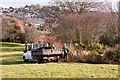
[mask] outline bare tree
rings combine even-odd
[[[6,41],[10,41],[15,42],[20,41],[19,38],[20,40],[20,35],[17,35],[21,33],[22,34],[20,31],[20,28],[17,26],[15,21],[10,19],[3,19],[2,24],[3,28],[2,26],[2,40],[4,41],[8,40]]]
[[[108,17],[107,21],[108,20],[109,24],[108,24],[108,29],[109,31],[107,31],[108,42],[111,42],[112,43],[113,41],[118,39],[118,5],[116,4],[117,2],[116,3],[111,3],[111,2],[109,2],[108,0],[106,0],[101,8],[104,11],[104,13],[107,13],[111,17]],[[118,41],[115,41],[118,42]],[[113,37],[111,38],[111,37]],[[112,39],[114,39],[112,40]],[[109,20],[108,19],[109,19]],[[114,36],[113,36],[114,35]],[[111,41],[110,41],[111,40]]]
[[[25,31],[26,33],[24,35],[25,41],[28,42],[36,42],[40,41],[40,34],[37,30],[36,28],[31,28],[27,26],[26,28],[25,26]]]
[[[89,13],[85,13],[74,15],[70,15],[65,17],[61,19],[60,24],[59,26],[55,28],[55,33],[59,35],[61,38],[62,36],[61,40],[62,38],[64,42],[67,42],[68,40],[71,41],[82,41],[82,43],[87,44],[91,42],[100,42],[100,38],[102,35],[106,35],[107,39],[106,41],[109,40],[108,43],[112,42],[112,41],[116,40],[116,34],[117,36],[116,30],[117,29],[113,27],[114,25],[110,19],[111,19],[110,15],[108,15],[108,13],[92,12],[87,12]]]
[[[41,8],[40,4],[35,4],[37,5],[31,4],[29,7],[33,10],[40,10]]]
[[[81,1],[79,0],[75,1],[71,0],[53,0],[54,4],[56,4],[56,6],[57,6],[61,9],[68,13],[82,13],[88,11],[90,11],[98,7],[98,3],[93,1],[94,0],[88,0],[90,1],[85,0]]]
[[[36,9],[38,10],[42,9],[41,8],[40,4],[36,4]]]

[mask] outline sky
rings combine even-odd
[[[25,6],[27,3],[27,5],[36,4],[40,4],[42,6],[46,5],[52,0],[0,0],[0,7],[11,7],[9,6],[20,8],[18,7]],[[113,3],[114,4],[118,1],[120,1],[120,0],[107,0]],[[100,0],[103,1],[105,0]]]
[[[15,7],[19,7],[27,5],[25,4],[29,5],[34,4],[39,4],[43,6],[48,4],[47,3],[51,1],[52,0],[0,0],[0,8],[1,6],[4,7],[11,7],[9,6]]]

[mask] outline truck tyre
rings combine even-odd
[[[23,58],[24,62],[27,62],[29,60],[25,59],[25,57],[24,55]]]
[[[37,58],[37,63],[42,63],[43,60],[38,57]]]
[[[46,61],[49,62],[51,61],[47,59]]]
[[[60,61],[58,60],[60,59],[56,59],[56,62]]]
[[[41,59],[37,59],[37,62],[38,64],[43,62],[43,60]]]
[[[37,63],[40,63],[40,61],[41,60],[37,59]]]

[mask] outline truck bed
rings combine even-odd
[[[62,51],[58,49],[35,49],[37,50],[32,50],[31,54],[32,52],[32,56],[35,56],[40,55],[38,56],[43,55],[57,55],[62,54]]]

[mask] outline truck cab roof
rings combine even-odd
[[[46,48],[44,49],[50,48],[48,44],[49,43],[27,43],[26,46],[31,46],[32,50],[33,49]]]
[[[49,44],[47,43],[27,43],[27,45],[35,44],[39,44],[43,45],[44,44]]]

